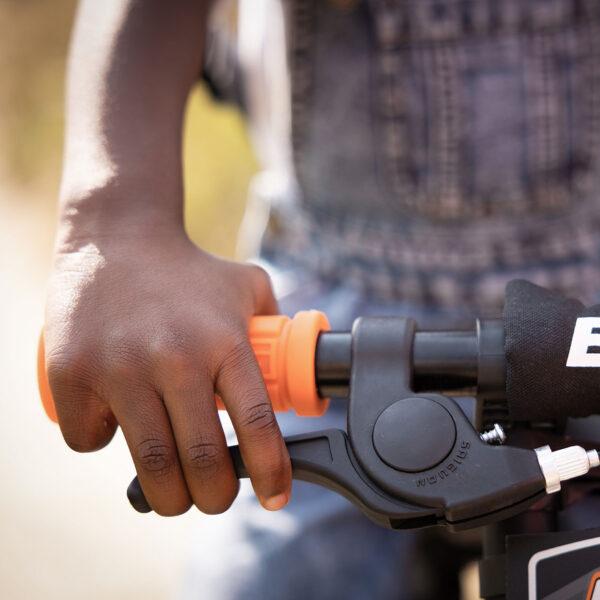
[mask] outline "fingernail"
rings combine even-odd
[[[263,500],[262,504],[264,508],[270,511],[276,511],[282,509],[288,502],[288,494],[282,493],[264,500]]]

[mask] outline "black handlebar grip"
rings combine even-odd
[[[137,476],[131,481],[127,489],[127,497],[132,507],[139,513],[148,513],[153,511],[147,500]],[[240,451],[238,446],[231,446],[229,449],[232,459],[235,472],[238,479],[247,478],[248,474],[242,459]]]
[[[600,344],[592,340],[600,337],[594,322],[581,321],[588,335],[583,341],[590,340],[582,349],[583,354],[589,357],[590,365],[571,362],[569,355],[576,342],[575,329],[579,319],[590,317],[600,317],[600,305],[585,307],[580,301],[564,297],[559,293],[544,289],[526,281],[517,280],[508,283],[504,310],[505,350],[507,365],[506,395],[510,418],[514,421],[538,421],[561,420],[571,417],[585,417],[600,412],[598,393],[600,385],[600,368],[585,368],[595,366]]]

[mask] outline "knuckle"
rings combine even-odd
[[[188,372],[190,368],[192,368],[194,362],[190,354],[182,350],[173,350],[163,353],[160,361],[163,367],[169,370],[173,375],[178,376],[183,375]]]
[[[160,360],[167,356],[183,354],[189,345],[189,334],[186,330],[185,324],[178,323],[174,321],[166,324],[153,337],[151,343],[150,350],[153,356]]]
[[[169,477],[173,471],[176,463],[176,456],[174,451],[171,446],[159,438],[146,438],[135,447],[135,457],[140,469],[147,475],[156,481],[161,481]]]
[[[191,356],[183,352],[170,352],[163,355],[159,362],[159,372],[162,373],[162,378],[169,387],[174,390],[184,390],[190,384],[192,379],[198,374],[198,370],[199,363],[194,361]]]
[[[271,279],[269,275],[265,269],[257,265],[250,265],[249,268],[252,276],[258,285],[271,287]]]
[[[200,441],[187,447],[186,452],[186,462],[188,467],[196,474],[204,478],[213,476],[219,471],[224,459],[224,455],[218,444],[208,441]]]
[[[255,434],[270,435],[277,433],[279,431],[277,422],[271,406],[267,401],[255,401],[247,403],[241,412],[240,423],[241,427]]]
[[[116,381],[127,381],[138,378],[141,373],[147,371],[149,367],[143,346],[135,337],[130,336],[110,345],[110,352],[105,353],[103,365],[109,378]]]
[[[93,354],[84,349],[72,348],[68,351],[60,351],[49,355],[47,362],[47,374],[58,411],[63,437],[67,445],[76,452],[90,452],[98,450],[105,446],[112,438],[116,429],[116,421],[102,394],[102,373]]]
[[[198,344],[194,344],[189,338],[189,334],[179,334],[174,329],[171,333],[165,334],[153,341],[151,352],[154,363],[158,365],[161,371],[163,371],[170,381],[177,383],[183,383],[189,380],[190,376],[198,371],[199,366],[201,362],[198,349]]]
[[[272,282],[270,277],[266,270],[261,267],[256,265],[251,265],[252,274],[251,279],[253,283],[255,294],[255,300],[257,294],[263,296],[266,294],[273,294]]]
[[[86,386],[86,382],[92,379],[96,365],[96,360],[93,353],[84,348],[74,347],[67,349],[61,349],[48,354],[46,364],[48,379],[53,388],[59,392],[80,388]]]
[[[108,375],[111,381],[129,381],[137,378],[143,367],[141,359],[136,356],[135,351],[129,352],[113,352],[107,360],[106,366]]]

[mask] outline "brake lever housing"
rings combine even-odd
[[[490,521],[504,518],[522,510],[545,494],[544,477],[534,451],[504,446],[491,446],[485,443],[454,400],[439,394],[415,394],[412,390],[412,347],[416,326],[414,320],[402,318],[361,318],[354,323],[352,334],[352,366],[348,415],[349,442],[357,462],[366,476],[379,488],[392,497],[429,510],[432,522],[443,522],[455,529],[474,527]]]

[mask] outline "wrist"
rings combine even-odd
[[[155,189],[147,189],[143,186],[128,185],[116,181],[100,187],[78,189],[76,193],[61,193],[57,237],[57,247],[62,250],[68,250],[90,242],[114,239],[122,239],[137,240],[168,236],[185,236],[183,221],[182,199],[178,202],[173,200],[182,194],[163,195]]]

